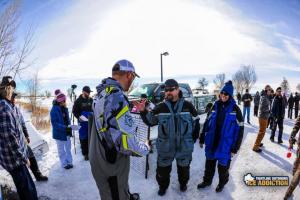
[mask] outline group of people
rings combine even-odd
[[[67,98],[65,94],[60,91],[62,90],[58,89],[55,92],[55,97],[52,108],[50,112],[50,118],[52,127],[52,131],[53,139],[55,139],[57,146],[59,158],[62,168],[69,169],[73,168],[72,156],[71,151],[71,140],[70,138],[74,136],[73,131],[71,125],[71,120],[67,106],[66,102]],[[84,86],[82,90],[82,94],[75,100],[72,111],[73,116],[77,119],[80,127],[79,132],[79,136],[82,154],[85,160],[89,160],[88,153],[88,119],[92,112],[92,106],[93,100],[90,96],[91,90],[89,86]]]
[[[229,170],[232,158],[238,153],[243,139],[245,117],[250,125],[250,110],[252,97],[247,89],[243,96],[239,94],[237,104],[234,98],[234,88],[231,81],[226,82],[219,95],[219,99],[208,106],[206,119],[201,132],[198,114],[193,104],[183,98],[178,82],[173,79],[166,80],[164,84],[164,101],[152,107],[147,106],[147,101],[146,97],[130,103],[126,94],[134,80],[138,76],[132,63],[127,60],[120,60],[112,67],[112,76],[105,79],[96,87],[97,91],[94,98],[90,98],[91,89],[87,86],[83,87],[82,93],[73,105],[72,114],[78,121],[81,150],[84,160],[90,161],[91,171],[99,191],[101,199],[110,200],[140,200],[139,194],[130,192],[128,181],[130,168],[130,157],[135,156],[139,157],[148,155],[152,148],[151,141],[138,141],[138,128],[131,115],[131,103],[140,115],[145,124],[152,126],[158,125],[158,136],[156,141],[157,157],[156,179],[158,184],[158,195],[165,196],[170,183],[170,175],[174,159],[176,159],[179,188],[181,192],[186,192],[190,174],[190,167],[194,145],[198,140],[200,148],[205,147],[205,167],[203,179],[196,187],[200,190],[211,185],[215,174],[216,167],[218,168],[219,182],[215,190],[217,192],[222,192],[229,179]],[[0,163],[12,176],[19,195],[21,199],[37,199],[37,194],[34,183],[26,167],[32,166],[33,173],[38,181],[44,181],[49,179],[39,171],[33,154],[28,144],[30,142],[23,118],[18,107],[14,104],[13,92],[16,86],[11,77],[4,77],[0,86]],[[282,143],[283,122],[286,105],[280,86],[276,90],[276,94],[273,98],[271,86],[266,85],[263,91],[254,97],[254,114],[259,118],[259,131],[253,148],[254,152],[261,152],[262,142],[268,125],[272,120],[272,132],[270,140],[274,142],[276,127],[279,127],[278,143]],[[66,104],[67,96],[57,88],[50,113],[53,137],[57,144],[59,158],[61,166],[67,170],[73,168],[70,138],[74,136],[71,124],[71,118]],[[300,179],[299,148],[297,149],[298,157],[294,165],[294,177],[285,197],[289,197]],[[290,148],[296,142],[295,137],[300,127],[300,117],[299,115],[290,140]],[[243,114],[238,106],[239,102],[243,102]],[[298,143],[300,147],[300,138]]]
[[[166,193],[170,183],[170,175],[174,159],[176,159],[179,186],[180,192],[186,192],[190,174],[190,167],[195,142],[199,139],[201,149],[205,143],[206,160],[203,180],[197,187],[201,189],[211,185],[215,172],[216,165],[218,164],[219,182],[215,192],[221,192],[229,179],[229,170],[231,159],[238,151],[242,141],[244,129],[242,114],[234,99],[234,89],[231,81],[227,82],[221,91],[219,100],[214,103],[209,111],[204,127],[200,135],[199,115],[193,105],[182,97],[178,82],[173,79],[167,79],[164,85],[164,101],[158,104],[153,108],[148,107],[146,98],[133,102],[135,111],[139,112],[143,121],[150,126],[158,125],[158,136],[156,141],[157,157],[156,179],[158,184],[158,195],[162,196]],[[92,125],[89,142],[89,156],[92,172],[100,193],[101,199],[113,200],[120,199],[139,199],[139,194],[131,193],[128,186],[130,156],[146,156],[150,151],[152,146],[150,141],[140,142],[136,136],[138,129],[130,113],[130,103],[125,95],[134,80],[138,76],[132,63],[127,60],[120,60],[112,67],[112,77],[104,79],[97,89],[97,93],[93,102],[93,112]]]
[[[37,181],[47,181],[48,177],[43,175],[40,171],[35,157],[29,145],[30,143],[30,139],[23,116],[22,115],[19,108],[15,103],[15,98],[17,94],[15,93],[16,85],[15,81],[9,76],[4,76],[0,84],[0,165],[11,175],[19,196],[22,199],[36,200],[38,199],[35,185],[31,176],[28,170],[30,168]]]

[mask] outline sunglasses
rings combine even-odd
[[[221,94],[225,96],[229,96],[230,95],[226,92],[221,92]]]
[[[281,93],[283,91],[279,90],[277,92]]]
[[[165,88],[164,91],[167,92],[171,92],[177,89],[175,88],[177,87],[174,87],[170,88]]]

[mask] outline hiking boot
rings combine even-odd
[[[278,140],[278,144],[282,144],[284,142],[282,140]]]
[[[48,181],[48,177],[43,175],[40,173],[35,176],[35,177],[37,181]]]
[[[253,149],[254,152],[259,153],[263,151],[260,149]]]
[[[187,185],[180,185],[180,190],[181,192],[185,192],[187,189]]]
[[[250,121],[247,121],[247,123],[251,125]]]
[[[84,158],[85,161],[88,161],[89,159],[88,155],[85,155]]]
[[[270,138],[270,141],[273,142],[274,142],[274,138]]]
[[[262,142],[259,146],[259,147],[263,147],[264,144]]]
[[[197,185],[197,189],[201,189],[211,185],[212,184],[205,182],[203,182]]]
[[[64,167],[64,168],[68,170],[69,169],[73,168],[73,165],[71,164],[69,164]]]
[[[222,186],[219,184],[216,189],[216,191],[217,193],[222,192],[222,191],[224,187],[225,186]]]
[[[165,195],[166,191],[166,189],[160,188],[159,187],[158,195],[161,196]]]

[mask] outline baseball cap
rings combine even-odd
[[[82,90],[83,91],[89,93],[91,93],[92,92],[89,86],[84,86]]]
[[[140,76],[135,72],[135,68],[131,62],[127,60],[123,59],[124,60],[120,60],[113,66],[112,71],[121,71],[132,72],[134,73],[136,77],[140,78]]]
[[[2,79],[1,84],[0,85],[6,87],[7,86],[11,86],[15,88],[16,88],[16,84],[14,80],[13,80],[11,76],[4,76]]]

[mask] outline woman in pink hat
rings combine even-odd
[[[53,102],[53,106],[51,110],[50,115],[52,127],[53,139],[55,139],[57,144],[59,158],[61,163],[62,167],[66,169],[70,169],[73,168],[72,160],[71,147],[71,142],[70,138],[72,135],[72,129],[69,127],[70,123],[70,119],[68,110],[66,106],[66,95],[61,92],[60,90],[56,90],[55,93],[56,97],[54,101]]]

